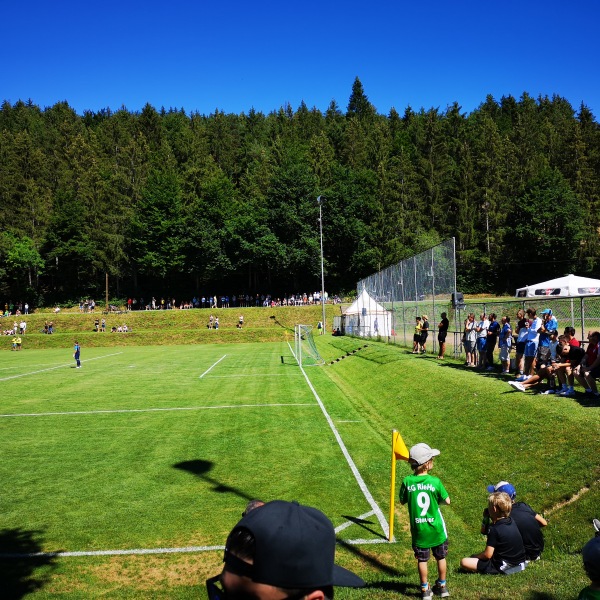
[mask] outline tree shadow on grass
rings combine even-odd
[[[42,554],[41,532],[17,528],[0,530],[0,581],[2,581],[2,598],[20,599],[42,588],[47,582],[49,578],[49,569],[54,568],[56,558],[51,555]],[[40,574],[35,572],[44,567],[45,573]]]
[[[226,485],[208,475],[214,466],[212,462],[199,459],[179,462],[173,465],[174,468],[190,473],[209,483],[213,486],[213,491],[217,493],[229,493],[234,494],[248,501],[253,499],[257,496],[250,496],[238,488]]]

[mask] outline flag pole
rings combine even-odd
[[[395,508],[395,487],[396,465],[396,458],[395,445],[398,435],[398,430],[392,430],[391,476],[390,495],[390,503],[389,526],[389,542],[392,542],[393,538]]]

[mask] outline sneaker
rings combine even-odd
[[[486,371],[491,372],[489,371],[493,371],[496,369],[492,366],[488,366],[486,370]]]
[[[554,389],[549,389],[542,392],[542,394],[547,395],[551,394],[555,394],[558,392]]]
[[[433,593],[443,598],[445,597],[449,597],[450,594],[447,588],[447,584],[443,584],[443,585],[436,581],[432,589]]]
[[[510,385],[514,388],[519,391],[524,392],[526,391],[526,389],[523,384],[517,381],[512,381],[514,382],[509,382],[509,386]]]
[[[429,586],[425,589],[421,588],[421,596],[422,600],[431,600],[433,599],[432,590],[430,586]]]
[[[592,393],[592,389],[590,388],[586,388],[585,391],[586,394],[590,394]]]
[[[527,378],[527,376],[523,374],[522,374],[518,377],[517,377],[515,381],[520,382],[525,381]]]
[[[560,392],[559,395],[563,397],[571,397],[575,396],[575,392],[574,389],[568,389],[568,390]]]

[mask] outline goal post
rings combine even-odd
[[[312,366],[323,365],[325,361],[323,359],[320,355],[317,349],[312,332],[313,326],[299,324],[295,326],[295,355],[299,366]]]

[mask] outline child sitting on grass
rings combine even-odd
[[[450,504],[450,498],[440,479],[429,474],[433,466],[433,458],[440,454],[439,450],[430,448],[426,443],[420,443],[410,448],[409,461],[414,473],[403,480],[400,492],[400,502],[408,505],[413,552],[418,562],[418,569],[421,585],[421,599],[430,600],[433,592],[442,597],[449,597],[446,581],[448,542],[445,522],[438,507],[440,503]],[[428,561],[432,552],[437,562],[438,578],[432,589],[428,582]]]
[[[509,495],[504,492],[493,492],[488,499],[488,511],[492,521],[487,538],[486,547],[483,552],[462,559],[460,565],[464,570],[484,574],[512,574],[524,570],[526,566],[526,555],[522,537],[516,524],[510,517],[512,501]]]
[[[516,524],[522,537],[527,560],[530,561],[540,560],[544,547],[544,537],[541,528],[547,526],[547,521],[527,504],[524,502],[515,502],[516,496],[516,490],[513,485],[506,481],[502,481],[494,485],[487,486],[488,493],[499,492],[503,492],[508,494],[512,501],[511,518]],[[484,518],[481,533],[485,535],[489,534],[489,513],[487,507],[484,511]],[[487,527],[484,526],[486,522],[486,516],[488,522]]]

